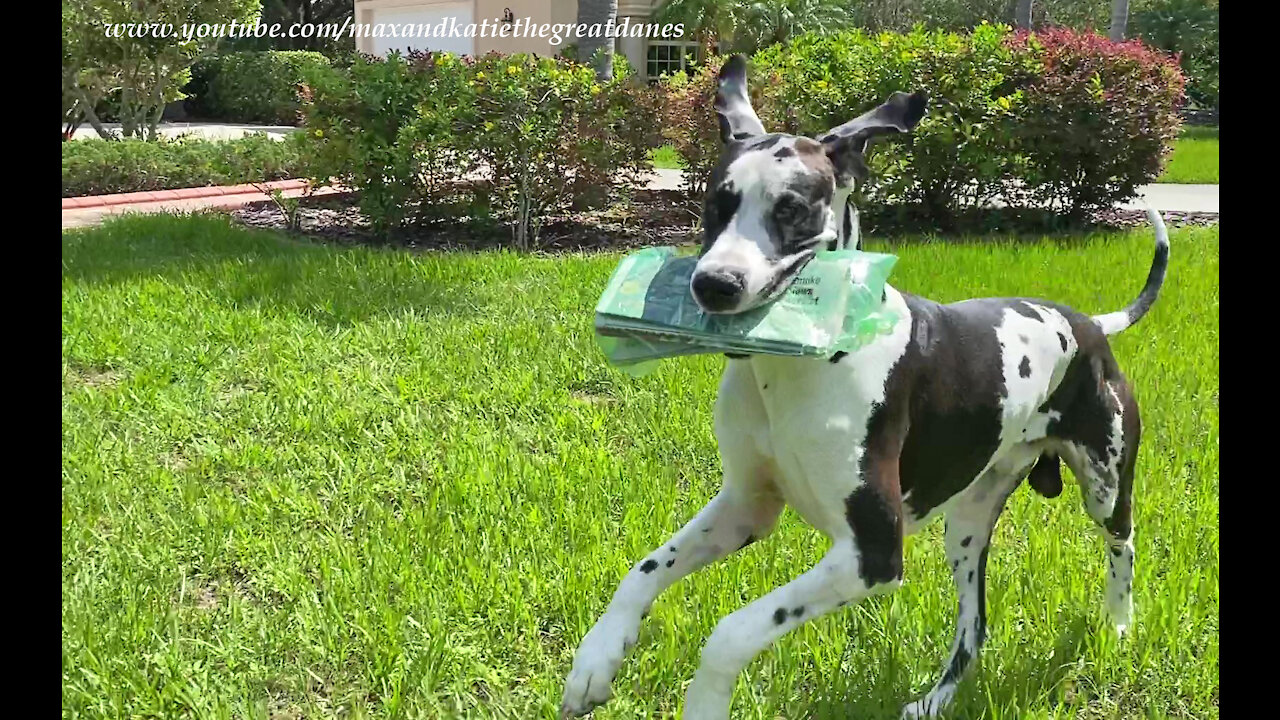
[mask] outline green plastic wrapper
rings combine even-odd
[[[897,260],[896,256],[852,250],[818,251],[781,295],[765,305],[743,313],[728,315],[704,314],[690,293],[690,279],[698,257],[678,255],[675,247],[657,247],[631,253],[618,264],[596,307],[595,326],[597,341],[610,363],[632,374],[641,376],[652,370],[659,359],[705,353],[766,354],[802,357],[817,357],[855,350],[880,335],[891,331],[898,318],[882,307],[882,293],[888,276]]]

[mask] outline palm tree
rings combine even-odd
[[[734,0],[665,0],[654,15],[656,21],[662,23],[683,23],[686,31],[691,34],[698,44],[703,57],[709,54],[713,45],[720,39],[734,37],[738,24],[738,20],[741,10],[741,3]]]
[[[1125,39],[1129,9],[1129,0],[1112,0],[1112,8],[1109,38],[1113,41],[1119,42]]]
[[[579,0],[577,19],[579,25],[599,25],[602,29],[599,36],[584,36],[578,39],[578,56],[580,60],[591,60],[595,65],[597,77],[603,81],[612,78],[614,38],[605,36],[603,29],[616,22],[618,6],[617,0]],[[602,52],[596,57],[598,50]]]
[[[822,34],[828,33],[853,25],[853,16],[844,0],[757,0],[748,5],[744,22],[746,32],[754,42],[754,50],[777,44],[784,44],[792,37],[810,32]]]

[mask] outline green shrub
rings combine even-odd
[[[772,47],[754,56],[750,86],[754,105],[767,130],[817,135],[872,108],[894,91],[923,89],[930,95],[928,114],[910,135],[875,144],[868,159],[872,174],[857,196],[862,203],[914,208],[944,227],[965,211],[999,198],[1012,205],[1047,205],[1077,214],[1133,197],[1138,185],[1153,181],[1176,133],[1183,80],[1173,61],[1135,42],[1113,43],[1098,35],[1051,29],[1031,40],[1002,26],[981,25],[966,35],[918,28],[907,34],[849,32],[825,37],[803,36],[785,47]],[[712,104],[719,59],[712,58],[691,77],[679,76],[660,83],[666,102],[668,139],[688,162],[690,189],[699,189],[715,160],[719,144]]]
[[[299,121],[299,87],[312,69],[326,67],[331,63],[327,57],[317,52],[301,51],[248,51],[231,53],[202,60],[193,69],[192,80],[184,90],[193,97],[187,101],[188,111],[197,117],[237,122],[252,122],[293,125]]]
[[[94,139],[75,140],[62,143],[62,197],[172,189],[278,180],[297,176],[302,170],[299,137],[291,136],[282,141],[273,140],[264,134],[256,133],[235,140],[213,141],[188,136],[175,140],[144,141],[133,139],[113,141]]]
[[[652,92],[631,80],[623,62],[616,66],[614,80],[598,84],[590,67],[558,58],[492,54],[476,59],[433,53],[411,53],[407,58],[394,54],[383,60],[363,57],[346,70],[331,69],[312,72],[305,110],[312,178],[332,176],[358,191],[362,210],[379,229],[465,214],[496,215],[512,220],[515,246],[533,248],[545,215],[578,204],[598,202],[603,193],[631,184],[648,168],[647,151],[658,144]]]
[[[983,24],[968,34],[918,29],[910,33],[868,36],[858,32],[826,37],[805,36],[788,49],[772,48],[755,57],[757,81],[764,90],[761,117],[767,126],[815,136],[874,107],[895,91],[925,90],[929,96],[928,114],[914,131],[900,142],[885,142],[870,153],[871,174],[858,200],[921,206],[930,216],[943,219],[964,208],[981,206],[1005,191],[1006,181],[1020,172],[1018,157],[1009,151],[1008,142],[1021,100],[1021,89],[1035,70],[1035,61],[1016,54],[1009,45],[1007,28]]]
[[[1216,110],[1219,105],[1219,4],[1217,0],[1148,0],[1143,6],[1135,10],[1130,21],[1130,30],[1148,44],[1179,55],[1180,65],[1186,77],[1188,98],[1201,108]]]

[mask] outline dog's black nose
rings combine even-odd
[[[745,288],[745,283],[741,274],[724,271],[698,272],[693,276],[691,284],[692,292],[699,303],[705,310],[712,312],[726,311],[736,306]]]

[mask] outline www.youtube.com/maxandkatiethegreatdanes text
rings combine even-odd
[[[236,38],[409,38],[473,38],[477,37],[526,38],[535,37],[548,39],[550,45],[557,46],[568,40],[590,37],[616,37],[683,39],[684,24],[633,23],[626,17],[619,23],[590,24],[570,23],[535,23],[530,17],[518,18],[508,16],[504,19],[461,23],[452,17],[433,23],[358,23],[349,18],[342,23],[296,23],[286,26],[281,23],[265,24],[259,21],[251,23],[190,23],[178,25],[166,23],[104,23],[104,31],[107,36],[117,38],[169,38],[180,41],[217,37]]]

